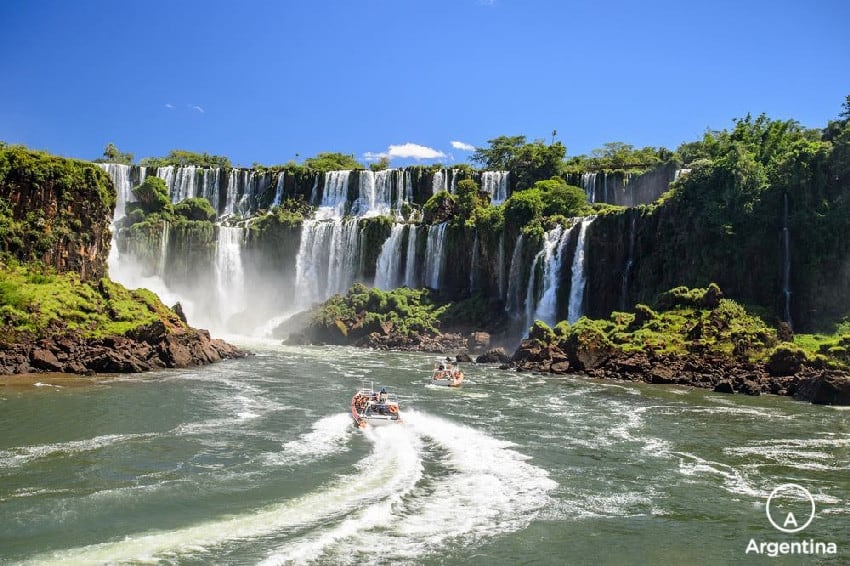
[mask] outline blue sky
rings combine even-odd
[[[285,163],[329,151],[353,154],[362,162],[390,153],[393,165],[469,162],[470,146],[487,146],[487,140],[505,134],[550,141],[554,129],[570,155],[586,154],[610,141],[672,148],[699,138],[706,129],[723,129],[751,111],[819,128],[838,115],[850,87],[850,1],[714,0],[709,2],[653,1],[634,2],[547,0],[216,1],[84,1],[5,0],[0,3],[0,140],[77,158],[99,158],[107,141],[140,158],[179,149],[225,155],[238,165]]]

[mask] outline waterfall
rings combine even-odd
[[[126,203],[135,200],[132,193],[131,166],[120,164],[106,163],[99,166],[110,176],[116,189],[117,195],[116,207],[114,211],[113,221],[118,221],[126,214],[125,209]]]
[[[584,269],[585,261],[585,237],[587,226],[593,221],[594,217],[589,217],[582,220],[580,224],[578,238],[572,265],[571,278],[571,285],[568,309],[568,320],[571,324],[577,321],[581,317],[582,313],[583,299],[586,280]]]
[[[202,197],[208,200],[217,214],[219,205],[219,188],[220,168],[213,168],[211,169],[204,169],[201,176],[201,183],[200,192],[196,195]]]
[[[219,226],[216,244],[215,261],[215,268],[217,299],[218,314],[225,325],[230,317],[246,309],[246,301],[244,283],[244,273],[241,252],[244,236],[244,229],[240,227]]]
[[[509,182],[509,171],[485,171],[481,173],[482,189],[491,195],[491,202],[494,204],[502,204],[507,198],[507,194]]]
[[[386,290],[392,289],[398,287],[400,283],[401,275],[400,269],[402,256],[401,250],[405,225],[400,223],[395,223],[392,227],[390,236],[384,243],[377,261],[376,273],[375,277],[374,286]]]
[[[634,253],[636,233],[636,211],[633,210],[628,212],[631,216],[630,221],[629,240],[628,244],[627,259],[623,271],[621,295],[620,306],[621,310],[625,310],[627,305],[628,290],[630,277],[634,261]]]
[[[404,189],[404,197],[407,202],[413,202],[414,198],[413,184],[412,177],[412,173],[405,169],[403,177]]]
[[[530,269],[526,286],[525,309],[525,326],[524,328],[526,335],[534,321],[533,317],[535,300],[535,281],[539,263],[543,259],[545,252],[545,246],[535,256]]]
[[[355,280],[359,256],[358,233],[358,223],[356,219],[338,219],[333,221],[321,220],[307,220],[303,222],[299,249],[296,258],[296,302],[298,306],[307,307],[317,301],[322,301],[334,294],[346,291]],[[324,288],[320,285],[324,281]]]
[[[417,225],[409,224],[406,261],[404,285],[410,288],[416,288],[416,275],[415,271],[416,265],[417,235],[418,229]]]
[[[238,170],[233,169],[229,172],[226,190],[226,202],[223,216],[231,216],[234,212],[236,200],[236,195],[238,188]]]
[[[793,329],[791,314],[791,300],[790,277],[791,264],[790,259],[790,232],[788,222],[788,195],[786,191],[784,194],[783,218],[782,237],[783,259],[782,280],[782,291],[784,299],[784,317],[789,327]]]
[[[319,174],[315,174],[313,184],[311,190],[309,203],[313,205],[318,205],[318,192]]]
[[[271,206],[277,206],[281,204],[285,185],[285,173],[282,171],[278,173],[278,175],[274,199]]]
[[[448,191],[447,178],[447,171],[444,169],[440,169],[435,171],[433,175],[432,186],[432,194],[435,194],[441,191]]]
[[[425,282],[427,286],[433,289],[439,289],[444,261],[444,236],[448,222],[444,222],[440,224],[429,226],[426,245],[425,260]]]
[[[376,172],[365,170],[359,172],[359,197],[352,205],[351,210],[352,214],[359,216],[389,215],[392,210],[392,178],[393,170],[388,169]]]
[[[164,280],[165,280],[165,274],[167,265],[169,242],[170,226],[169,222],[162,220],[162,230],[160,238],[160,248],[156,274]]]
[[[561,271],[562,255],[562,250],[571,230],[563,230],[561,226],[557,226],[545,234],[544,247],[542,251],[544,264],[543,277],[543,287],[541,296],[534,313],[533,319],[541,320],[551,327],[557,322],[557,293]],[[526,307],[529,312],[532,308]]]
[[[596,183],[597,173],[582,173],[580,183],[586,194],[588,202],[592,203],[596,203]]]
[[[325,173],[325,180],[321,203],[315,217],[319,219],[340,218],[344,215],[347,200],[349,180],[351,171],[349,170],[331,171]]]
[[[497,266],[498,274],[497,278],[499,298],[504,298],[506,290],[505,289],[505,244],[504,229],[500,234],[498,249],[498,255]]]
[[[469,287],[471,293],[479,288],[478,282],[479,276],[478,274],[480,258],[479,243],[478,233],[476,231],[474,239],[471,259],[469,279]]]
[[[520,281],[522,269],[523,242],[523,235],[519,234],[514,248],[510,265],[510,271],[508,281],[507,295],[505,297],[505,311],[516,317],[518,313],[520,298]]]
[[[690,173],[691,169],[687,168],[683,168],[681,169],[676,169],[674,173],[674,177],[673,182],[678,181],[682,176],[687,174]]]

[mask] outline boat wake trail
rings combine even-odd
[[[376,560],[376,549],[380,549],[380,561],[411,561],[425,554],[453,546],[467,545],[486,537],[518,530],[527,525],[548,502],[548,493],[557,486],[544,471],[528,463],[526,457],[512,449],[511,443],[498,440],[474,429],[422,413],[406,411],[405,426],[369,430],[367,434],[377,445],[376,457],[383,458],[405,445],[415,448],[415,466],[421,473],[408,475],[396,484],[404,488],[386,492],[384,499],[377,500],[320,534],[289,543],[268,557],[264,564],[300,563],[312,559],[337,563],[353,563]]]
[[[332,452],[363,437],[371,444],[368,454],[351,468],[351,472],[312,492],[248,512],[167,531],[156,531],[125,536],[120,540],[53,552],[33,558],[35,563],[110,563],[208,558],[248,547],[265,564],[318,562],[351,563],[377,560],[411,562],[426,554],[461,548],[487,537],[524,528],[548,504],[549,494],[556,486],[545,471],[534,466],[508,442],[498,440],[478,430],[423,413],[405,411],[405,425],[370,428],[353,433],[342,431],[338,415],[321,419],[310,433],[284,447],[284,453],[297,454],[308,459],[321,458],[324,451],[307,448],[325,443]],[[385,549],[376,557],[375,548]]]

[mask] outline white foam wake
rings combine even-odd
[[[406,425],[396,430],[420,450],[420,462],[436,460],[436,472],[433,465],[407,497],[400,493],[391,504],[373,506],[319,537],[278,551],[267,560],[268,565],[313,559],[338,563],[352,563],[375,560],[375,549],[381,549],[380,560],[411,560],[444,547],[452,542],[473,543],[481,538],[524,528],[549,501],[549,493],[556,485],[545,471],[530,464],[526,457],[513,449],[513,444],[496,439],[480,431],[436,417],[413,411],[405,411]]]
[[[415,444],[388,438],[355,468],[355,473],[346,476],[318,491],[244,514],[206,522],[167,532],[154,532],[128,536],[121,540],[54,552],[33,558],[32,563],[40,564],[95,563],[118,563],[128,561],[156,561],[175,556],[199,555],[228,543],[258,539],[286,530],[295,530],[344,518],[375,505],[391,504],[412,488],[421,473],[421,466]],[[393,431],[377,431],[370,434],[374,439],[376,434],[391,435]]]

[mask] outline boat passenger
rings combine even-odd
[[[378,396],[378,402],[382,404],[386,403],[388,396],[387,391],[385,387],[383,387],[380,392]]]

